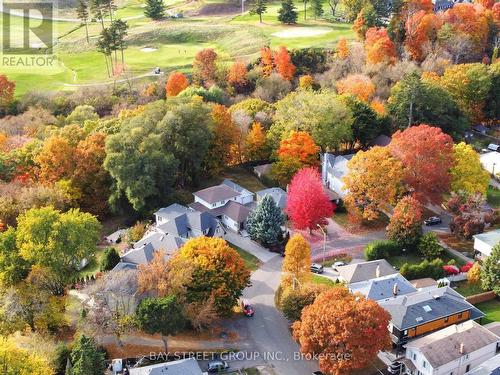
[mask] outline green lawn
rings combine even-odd
[[[454,283],[454,290],[462,295],[466,297],[477,294],[485,292],[481,287],[480,283],[475,284],[471,284],[466,281],[462,281],[460,282]]]
[[[497,299],[494,300],[485,302],[475,305],[478,309],[482,311],[486,316],[482,320],[481,324],[485,324],[493,322],[500,321],[500,301]]]
[[[413,252],[408,252],[403,255],[391,256],[386,259],[391,265],[399,269],[406,263],[415,264],[419,264],[425,259],[418,254],[419,253]],[[458,268],[466,263],[462,260],[452,256],[445,251],[440,258],[447,264],[450,260],[454,259]]]
[[[316,284],[320,284],[330,286],[334,286],[341,285],[334,282],[330,279],[329,278],[314,274],[312,276],[312,283]]]
[[[97,273],[100,269],[100,265],[104,256],[104,249],[98,249],[94,258],[92,258],[89,262],[78,274],[79,278],[87,276],[91,276]]]
[[[236,250],[243,259],[245,264],[245,266],[248,270],[253,271],[258,270],[259,266],[261,263],[259,259],[253,255],[242,249],[234,245],[230,244],[230,246]]]
[[[489,185],[487,192],[487,201],[489,205],[493,208],[499,208],[500,206],[500,190],[494,188],[490,186]]]

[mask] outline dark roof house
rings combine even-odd
[[[411,285],[409,281],[399,274],[390,275],[350,284],[349,288],[352,293],[360,293],[368,299],[376,301],[385,300],[391,298],[395,298],[401,295],[417,292],[417,289]]]

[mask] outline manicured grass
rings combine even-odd
[[[500,190],[497,189],[490,186],[489,185],[487,192],[487,201],[489,205],[493,208],[499,208],[500,206]]]
[[[330,286],[336,286],[340,284],[337,284],[330,279],[329,278],[314,274],[313,274],[311,279],[312,283],[316,284],[320,284]]]
[[[498,299],[494,299],[496,300],[493,300],[477,304],[477,305],[474,306],[476,307],[483,312],[486,316],[482,319],[481,324],[485,324],[493,322],[500,321],[500,302]]]
[[[386,259],[391,265],[399,269],[406,263],[413,264],[419,264],[425,259],[416,252],[409,251],[403,255],[391,256]],[[446,252],[442,252],[444,253],[440,257],[446,265],[450,260],[454,259],[456,263],[459,267],[465,263],[464,261],[458,258],[453,257]]]
[[[466,297],[477,294],[485,292],[485,290],[481,287],[480,283],[475,284],[471,284],[466,281],[462,281],[460,282],[454,283],[453,287],[455,291]]]
[[[98,272],[99,272],[101,263],[104,256],[104,250],[102,249],[98,249],[94,258],[92,258],[86,266],[78,273],[78,277],[92,276]]]
[[[245,267],[250,271],[254,271],[258,269],[261,263],[259,259],[253,255],[242,249],[236,246],[231,244],[230,246],[235,249],[238,253],[243,259],[245,264]]]

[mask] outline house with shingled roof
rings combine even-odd
[[[386,260],[382,259],[378,260],[357,263],[353,263],[343,266],[338,267],[337,270],[339,274],[339,280],[348,284],[351,284],[378,278],[385,276],[394,275],[398,273]]]

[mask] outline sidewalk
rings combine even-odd
[[[222,237],[230,243],[244,250],[258,258],[261,262],[265,263],[276,256],[278,255],[272,252],[253,241],[248,237],[244,237],[236,233],[226,229],[226,234]]]

